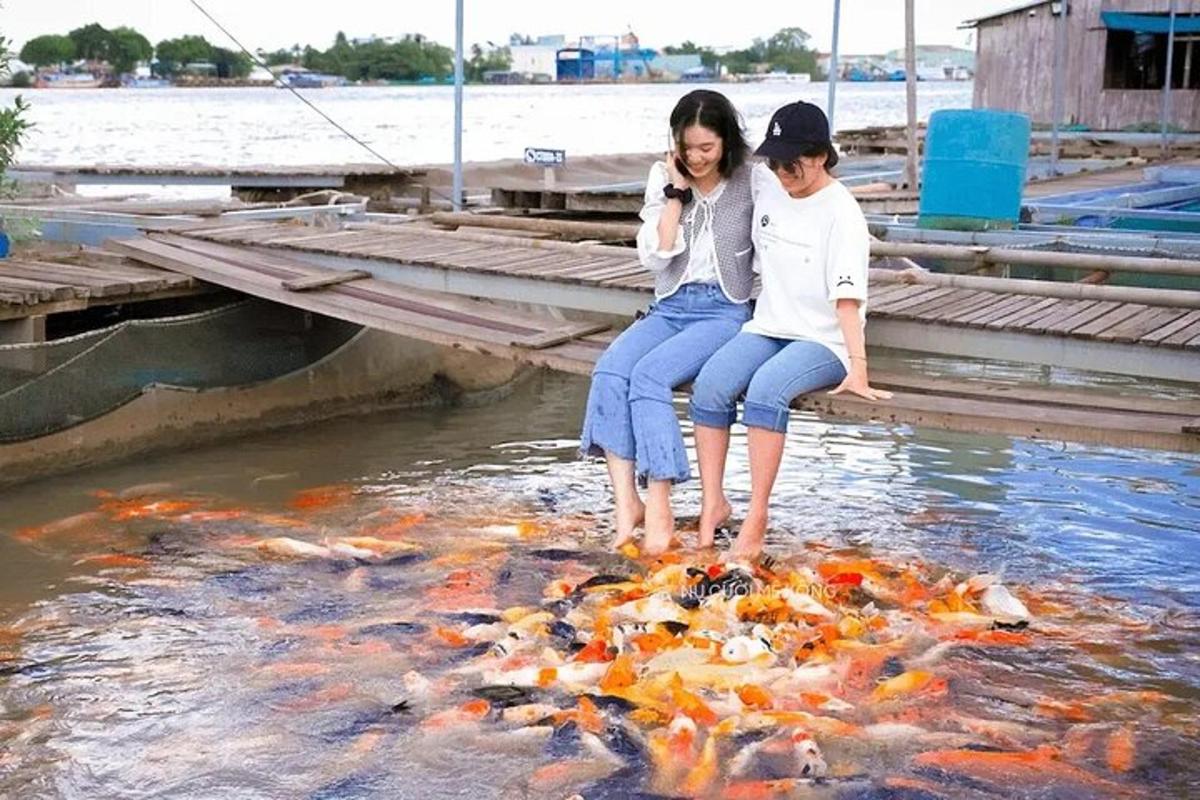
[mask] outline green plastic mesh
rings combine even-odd
[[[263,301],[251,300],[200,313],[163,319],[129,321],[106,329],[52,342],[0,346],[0,441],[20,441],[52,433],[105,414],[132,400],[155,383],[197,389],[241,386],[275,378],[307,366],[335,350],[361,330],[360,326]]]

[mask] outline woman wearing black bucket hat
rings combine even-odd
[[[738,397],[744,393],[743,420],[748,429],[751,481],[751,504],[731,555],[750,559],[760,554],[766,529],[769,498],[782,457],[791,400],[801,394],[836,384],[831,394],[849,392],[874,400],[890,398],[890,393],[869,387],[864,333],[870,236],[856,200],[829,172],[838,160],[824,112],[810,103],[796,102],[778,109],[770,120],[765,139],[755,154],[767,158],[767,166],[757,165],[753,172],[755,269],[762,275],[762,289],[753,316],[738,335],[713,355],[695,379],[690,414],[693,421],[703,493],[700,543],[711,543],[714,529],[732,513],[723,489],[724,464]]]

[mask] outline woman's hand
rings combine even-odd
[[[666,166],[669,182],[678,189],[683,190],[690,188],[691,185],[689,179],[681,173],[677,166],[677,161],[678,157],[675,151],[671,150],[666,153]]]
[[[827,394],[836,395],[849,392],[869,400],[885,400],[893,398],[892,392],[870,387],[868,379],[868,375],[865,361],[852,358],[850,372],[838,387]]]

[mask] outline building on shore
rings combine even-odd
[[[1066,6],[1064,123],[1100,130],[1144,129],[1157,130],[1161,117],[1167,61],[1170,0],[1073,0]],[[976,108],[1004,109],[1027,114],[1035,124],[1049,124],[1052,120],[1056,27],[1064,0],[1040,0],[1021,4],[963,24],[976,30],[976,74],[973,103]],[[1200,15],[1185,13],[1188,4],[1174,3],[1177,9],[1171,75],[1170,125],[1177,130],[1200,131]]]

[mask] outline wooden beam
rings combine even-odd
[[[583,239],[631,240],[636,238],[639,225],[616,223],[581,222],[523,217],[510,217],[494,215],[485,216],[466,212],[435,212],[430,219],[436,224],[454,228],[463,226],[519,230],[543,233],[549,233]]]
[[[285,290],[297,292],[323,288],[357,280],[372,278],[371,273],[360,270],[352,270],[343,272],[331,272],[326,275],[320,275],[298,278],[288,279],[281,281],[281,285]]]
[[[901,283],[958,288],[1042,297],[1054,297],[1073,300],[1087,299],[1186,308],[1200,308],[1200,291],[1160,289],[1058,282],[1040,280],[996,278],[972,275],[955,275],[910,269],[901,271],[878,269],[870,269],[871,283]]]
[[[879,241],[872,241],[870,254],[874,257],[896,257],[923,258],[980,263],[1072,268],[1078,270],[1175,275],[1200,277],[1200,260],[1118,256],[1040,250],[1001,248]]]

